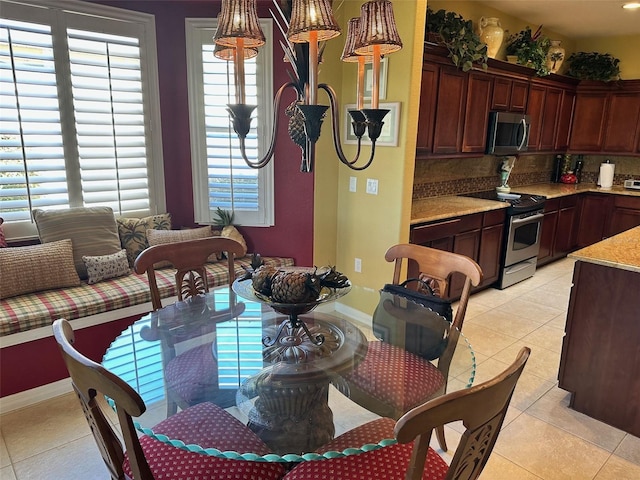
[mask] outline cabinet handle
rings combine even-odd
[[[430,227],[439,226],[456,223],[460,222],[461,220],[460,218],[456,218],[451,220],[439,222],[438,223],[426,225],[425,227]]]

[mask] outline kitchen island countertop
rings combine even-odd
[[[602,265],[640,273],[640,226],[626,231],[574,252],[568,255],[570,257],[580,261]]]

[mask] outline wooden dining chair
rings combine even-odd
[[[458,336],[463,324],[472,286],[478,286],[482,279],[482,271],[478,264],[471,258],[458,254],[413,244],[399,244],[389,248],[385,254],[386,261],[395,263],[392,283],[399,284],[407,278],[419,278],[430,285],[436,294],[445,293],[452,275],[456,272],[464,276],[464,284],[458,304],[453,315],[452,326],[446,350],[439,358],[436,367],[429,361],[402,348],[383,341],[370,341],[366,357],[347,378],[350,388],[351,399],[382,416],[397,419],[410,409],[434,397],[445,394],[450,366],[457,344]],[[441,448],[446,451],[447,447],[443,428],[439,427],[436,432]],[[406,265],[406,275],[402,275]]]
[[[162,442],[147,435],[138,436],[131,417],[138,417],[146,411],[145,403],[138,393],[119,377],[81,354],[75,349],[73,329],[67,320],[59,319],[54,322],[53,331],[71,378],[72,384],[103,459],[113,480],[183,480],[187,478],[194,480],[257,478],[268,480],[281,478],[285,469],[278,463],[244,461],[217,457],[185,450]],[[243,424],[221,408],[211,403],[203,403],[179,413],[161,422],[153,428],[154,433],[180,439],[187,445],[196,444],[204,449],[215,448],[221,451],[249,451],[261,455],[269,453],[268,447],[251,431]],[[102,408],[109,408],[106,403],[97,401],[100,393],[113,401],[126,448],[125,452],[119,439]]]
[[[283,480],[310,480],[330,478],[345,480],[477,480],[487,463],[499,434],[517,382],[527,362],[530,352],[529,347],[523,347],[512,364],[507,369],[491,380],[470,388],[453,392],[433,399],[409,411],[396,422],[388,417],[375,420],[345,433],[319,449],[316,453],[341,452],[355,445],[378,444],[385,439],[397,438],[397,444],[353,455],[343,456],[332,454],[330,459],[302,463],[285,475]],[[461,421],[465,428],[450,465],[430,446],[432,430],[439,426]]]
[[[244,252],[242,245],[235,240],[225,237],[210,237],[201,239],[155,245],[143,250],[134,262],[135,271],[140,274],[146,272],[150,286],[153,310],[160,310],[162,306],[156,276],[156,269],[169,265],[175,268],[176,289],[179,301],[202,295],[209,291],[205,265],[209,262],[210,258],[225,257],[228,269],[229,285],[235,280],[235,257],[241,256]],[[189,340],[188,336],[162,335],[157,326],[153,324],[144,332],[146,340],[161,340],[162,355],[164,368],[168,415],[175,414],[178,408],[184,409],[221,394],[233,392],[221,392],[218,388],[218,363],[214,355],[212,343],[208,342],[177,354],[177,345]],[[221,315],[211,318],[209,333],[214,333],[217,321],[225,321],[233,316],[221,311]],[[230,309],[231,313],[240,314],[233,302],[233,294]],[[198,329],[192,329],[195,336],[203,333]]]
[[[155,245],[143,250],[136,259],[134,263],[134,270],[139,274],[146,272],[150,286],[152,305],[154,310],[162,309],[162,304],[156,278],[155,271],[158,266],[172,265],[176,270],[175,276],[178,299],[181,300],[205,293],[209,290],[205,266],[212,255],[225,254],[228,268],[228,283],[232,284],[235,279],[235,257],[240,257],[244,252],[242,245],[236,241],[226,237],[211,237],[201,239]]]

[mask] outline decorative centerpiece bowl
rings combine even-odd
[[[268,337],[263,338],[263,345],[272,346],[281,335],[285,327],[294,329],[302,328],[311,341],[320,346],[324,341],[323,335],[312,336],[306,324],[298,316],[310,312],[320,304],[333,301],[347,294],[351,288],[351,283],[341,274],[337,273],[342,277],[339,287],[322,285],[320,280],[317,286],[317,293],[314,300],[297,303],[288,303],[276,301],[270,296],[255,290],[252,278],[236,279],[232,285],[233,291],[246,300],[255,301],[269,305],[273,310],[287,316],[287,320],[281,324],[274,338]],[[329,269],[318,269],[306,267],[287,267],[279,269],[279,272],[301,273],[312,275],[321,279],[324,273]]]

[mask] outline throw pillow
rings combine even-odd
[[[102,280],[113,278],[126,275],[130,273],[126,250],[123,249],[115,254],[100,256],[82,256],[88,273],[88,284],[94,284]]]
[[[83,207],[61,210],[54,210],[48,211],[37,209],[33,210],[33,216],[37,226],[41,242],[46,243],[66,239],[72,239],[75,267],[81,279],[87,278],[87,272],[82,257],[86,255],[104,255],[118,252],[121,248],[115,219],[111,207]]]
[[[79,286],[81,282],[75,269],[72,243],[69,239],[54,242],[29,246],[4,248],[0,250],[0,299],[38,291],[64,287]]]
[[[4,232],[3,226],[4,220],[1,216],[0,219],[0,248],[4,248],[8,247],[8,246]]]
[[[167,213],[140,218],[117,218],[118,231],[122,248],[126,249],[129,265],[132,267],[137,256],[145,249],[149,247],[146,231],[149,229],[160,230],[171,230],[171,215]]]
[[[147,235],[149,246],[172,243],[205,238],[213,236],[212,235],[211,227],[204,227],[191,229],[175,230],[162,231],[158,230],[147,230]],[[162,268],[172,265],[168,262],[160,262],[155,264],[155,268]],[[216,255],[214,254],[207,259],[211,262],[217,261]]]

